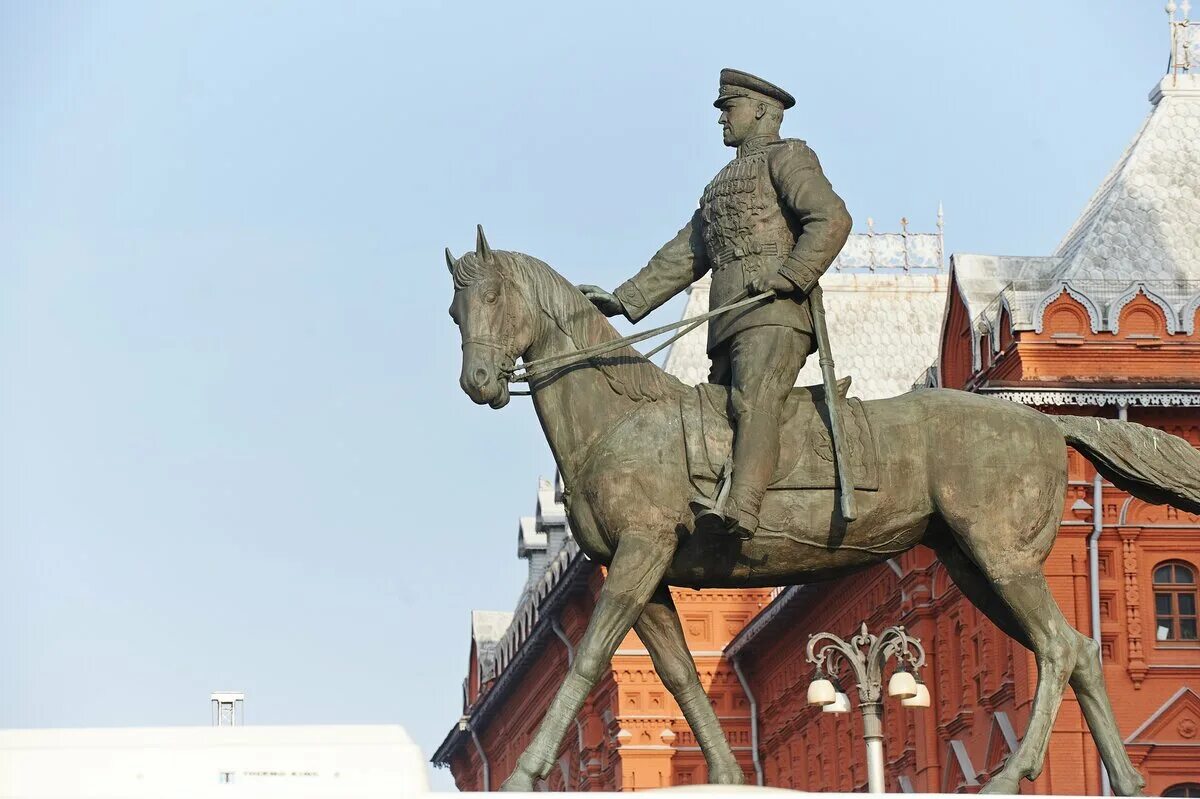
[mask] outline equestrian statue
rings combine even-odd
[[[721,70],[717,106],[725,144],[738,152],[704,189],[699,207],[685,226],[633,277],[611,294],[589,284],[579,288],[605,315],[623,314],[634,323],[711,271],[710,303],[716,307],[752,294],[775,294],[777,299],[716,317],[709,323],[707,348],[712,364],[709,382],[729,387],[731,419],[734,428],[729,491],[722,501],[697,494],[690,503],[702,532],[731,532],[748,539],[757,530],[759,509],[778,462],[781,414],[808,354],[817,351],[811,294],[849,236],[852,218],[824,175],[816,155],[803,141],[781,139],[779,133],[784,111],[796,103],[791,94],[760,78],[734,69]]]
[[[725,140],[738,154],[709,184],[691,221],[633,278],[611,294],[593,286],[575,287],[544,262],[523,253],[493,250],[479,227],[474,252],[445,258],[455,286],[450,311],[462,338],[461,387],[474,402],[500,408],[509,402],[511,382],[525,381],[565,485],[564,499],[574,537],[585,554],[608,567],[605,583],[575,657],[539,728],[502,787],[528,791],[551,771],[568,728],[631,627],[645,644],[659,676],[678,702],[706,758],[710,782],[739,785],[745,779],[697,676],[668,587],[769,587],[836,579],[923,545],[932,549],[965,595],[1002,630],[1034,653],[1039,674],[1025,737],[984,791],[1017,794],[1020,780],[1039,775],[1066,683],[1072,685],[1117,794],[1137,795],[1145,784],[1127,756],[1106,694],[1097,644],[1066,621],[1041,571],[1056,538],[1067,482],[1067,444],[1077,448],[1112,483],[1140,499],[1200,514],[1200,454],[1181,438],[1129,422],[1043,414],[1025,406],[957,390],[918,389],[896,398],[866,402],[846,398],[823,359],[824,387],[791,388],[814,345],[826,356],[818,281],[848,236],[850,218],[806,144],[777,136],[782,111],[794,102],[785,91],[747,73],[723,70],[718,101]],[[604,316],[622,313],[636,321],[710,269],[714,273],[708,347],[713,360],[712,383],[689,388],[627,345],[657,331],[621,338]]]

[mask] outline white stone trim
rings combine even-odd
[[[1069,281],[1061,280],[1040,299],[1033,313],[1034,331],[1040,334],[1043,329],[1043,319],[1044,313],[1050,304],[1054,302],[1064,292],[1080,303],[1087,311],[1089,316],[1091,332],[1096,333],[1100,332],[1102,325],[1102,316],[1095,303],[1083,293],[1071,286]]]
[[[1182,315],[1183,330],[1187,336],[1193,335],[1196,331],[1195,318],[1196,320],[1196,313],[1200,308],[1200,293],[1184,304]]]
[[[1173,389],[1130,391],[1102,389],[994,389],[980,387],[978,393],[1027,405],[1067,406],[1122,406],[1160,407],[1173,406],[1200,407],[1200,389]]]
[[[1010,336],[1015,338],[1016,333],[1015,328],[1015,317],[1013,309],[1009,302],[1006,294],[1002,292],[1000,296],[1000,300],[995,322],[996,338],[994,345],[995,351],[999,354],[1002,328],[1002,322],[1005,311],[1007,311],[1009,316],[1009,328]]]
[[[1147,288],[1145,282],[1139,280],[1124,294],[1117,299],[1110,305],[1108,326],[1112,333],[1119,333],[1119,316],[1124,307],[1130,303],[1140,292],[1163,311],[1166,322],[1167,333],[1172,335],[1178,331],[1178,319],[1175,311],[1164,298]]]
[[[1134,499],[1132,495],[1123,502],[1118,515],[1118,526],[1122,526],[1126,525],[1128,512],[1131,505]]]
[[[981,316],[975,320],[971,327],[973,333],[971,350],[972,354],[972,373],[978,373],[983,367],[983,356],[984,347],[981,342],[982,337],[986,337],[990,340],[994,338],[991,326],[988,321]],[[987,348],[993,349],[990,343]]]
[[[999,327],[998,318],[985,321],[985,325],[993,361],[1000,350],[999,343],[1000,338],[999,333]]]

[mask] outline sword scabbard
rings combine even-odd
[[[810,293],[809,298],[818,350],[818,357],[822,375],[836,474],[836,479],[842,515],[848,524],[857,517],[853,482],[847,464],[840,404],[838,400],[835,366],[829,339],[821,286],[817,284]]]

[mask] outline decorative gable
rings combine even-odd
[[[977,778],[978,774],[970,758],[963,740],[953,739],[948,742],[946,754],[944,759],[945,765],[941,789],[941,793],[954,793],[959,792],[976,793],[981,786]]]
[[[956,254],[951,257],[951,279],[966,308],[967,322],[949,316],[962,311],[950,302],[941,342],[943,386],[981,391],[1032,404],[1093,404],[1097,397],[1068,392],[1074,386],[1119,388],[1133,381],[1149,380],[1188,392],[1183,404],[1200,404],[1200,391],[1190,386],[1200,381],[1200,359],[1195,358],[1200,314],[1200,136],[1195,135],[1200,113],[1200,74],[1178,74],[1165,77],[1151,94],[1151,113],[1053,254],[1039,257]],[[960,351],[971,353],[970,372],[963,376]],[[960,345],[963,328],[975,335],[969,348]],[[1122,404],[1149,404],[1149,398],[1125,398]],[[990,353],[977,347],[981,336],[991,345]],[[1181,402],[1179,395],[1157,400],[1160,404]],[[1013,339],[1012,349],[1004,338],[1006,329]]]
[[[1200,747],[1200,695],[1188,686],[1183,686],[1154,712],[1132,733],[1125,740],[1127,746],[1151,747],[1161,745],[1190,745]]]
[[[1197,765],[1200,761],[1200,694],[1188,686],[1183,686],[1164,702],[1136,729],[1125,740],[1125,746],[1135,767],[1148,778],[1148,795],[1157,795],[1170,786],[1193,779],[1198,772]]]

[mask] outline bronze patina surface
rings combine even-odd
[[[517,359],[547,364],[528,377],[533,402],[566,486],[565,501],[573,534],[586,555],[608,566],[606,582],[571,667],[538,730],[503,787],[527,791],[551,770],[568,727],[629,629],[635,629],[696,736],[714,783],[741,783],[745,779],[698,679],[668,587],[779,586],[831,579],[885,560],[921,544],[934,550],[965,595],[1002,630],[1033,652],[1039,672],[1035,698],[1022,742],[984,791],[1016,794],[1021,780],[1040,773],[1065,686],[1072,685],[1117,794],[1139,794],[1144,782],[1127,757],[1106,692],[1097,643],[1068,624],[1047,585],[1041,569],[1056,538],[1067,482],[1067,444],[1074,446],[1114,485],[1145,501],[1200,513],[1200,455],[1183,439],[1133,423],[1044,414],[1020,405],[956,390],[917,390],[896,398],[866,403],[849,419],[861,432],[863,415],[872,433],[873,490],[856,490],[857,517],[848,522],[832,490],[784,486],[762,493],[762,527],[748,539],[698,529],[688,503],[694,496],[686,442],[700,412],[697,394],[628,347],[572,358],[580,350],[620,338],[601,312],[639,317],[725,256],[726,232],[707,234],[705,200],[693,220],[634,280],[636,308],[596,287],[576,289],[546,264],[526,254],[491,250],[480,228],[474,252],[446,259],[455,285],[450,311],[462,335],[461,387],[475,403],[504,407]],[[762,409],[745,395],[770,382],[771,408],[782,408],[792,392],[784,376],[811,346],[804,298],[841,244],[848,216],[805,245],[810,227],[763,226],[784,251],[735,253],[736,288],[769,289],[782,295],[763,310],[772,322],[750,324],[759,308],[715,329],[710,343],[719,369],[748,372],[708,391],[725,391],[744,440],[746,416]],[[758,177],[777,185],[769,163],[774,151],[787,166],[798,152],[814,192],[828,201],[827,210],[842,207],[806,147],[783,142],[761,147],[762,162],[746,193],[767,204],[764,218],[789,220],[800,206],[763,191]],[[722,84],[722,105],[781,89],[744,77]],[[780,426],[776,409],[768,444],[771,466],[761,478],[763,489],[773,475]],[[786,348],[785,368],[767,362],[774,346]],[[801,388],[795,402],[813,402],[811,393]],[[725,211],[707,210],[721,226]],[[745,355],[733,345],[747,340]],[[782,107],[791,95],[774,97]]]
[[[778,431],[782,406],[808,355],[816,350],[811,292],[843,246],[851,229],[851,216],[825,176],[815,153],[803,141],[779,137],[784,111],[796,102],[790,94],[765,80],[735,69],[721,71],[717,101],[724,142],[738,153],[708,184],[691,219],[636,275],[611,294],[591,285],[579,287],[607,315],[623,314],[635,322],[711,271],[710,301],[713,307],[729,304],[750,293],[775,292],[777,299],[718,317],[708,323],[708,350],[714,364],[710,381],[731,387],[730,402],[735,434],[732,458],[732,486],[721,508],[704,496],[694,497],[691,505],[712,533],[727,530],[748,537],[756,531],[764,491],[778,459]]]

